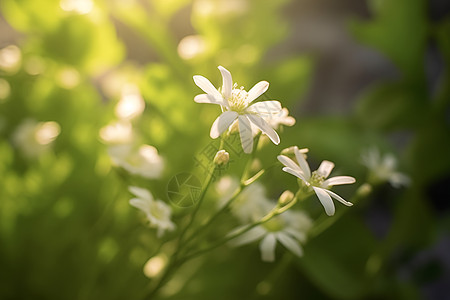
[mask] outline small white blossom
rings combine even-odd
[[[167,204],[160,200],[154,200],[153,196],[148,190],[133,186],[129,186],[129,191],[136,196],[136,198],[132,198],[129,202],[132,206],[137,208],[144,212],[147,218],[150,223],[150,227],[157,228],[157,236],[160,237],[163,235],[166,230],[171,231],[175,229],[175,224],[171,220],[171,208]]]
[[[134,118],[142,114],[145,108],[145,103],[143,98],[137,86],[130,84],[126,84],[123,88],[121,92],[121,97],[115,108],[115,112],[116,116],[120,119],[124,119],[129,120]]]
[[[234,216],[238,218],[241,222],[246,223],[255,221],[261,218],[265,215],[272,209],[274,205],[266,196],[266,189],[260,182],[254,182],[254,183],[244,188],[231,205],[231,211]],[[216,185],[216,189],[220,197],[218,202],[219,208],[223,207],[230,199],[239,186],[239,181],[235,178],[224,175]]]
[[[245,153],[251,153],[253,149],[253,142],[252,125],[254,125],[270,138],[273,143],[279,144],[280,140],[278,135],[274,129],[269,125],[265,119],[280,113],[282,109],[279,101],[266,101],[251,103],[268,89],[269,83],[266,81],[261,81],[247,92],[243,88],[238,89],[236,84],[233,85],[231,73],[220,65],[219,69],[222,75],[223,83],[221,90],[216,89],[207,78],[197,75],[193,77],[195,84],[203,90],[206,94],[197,95],[193,100],[198,103],[207,103],[220,105],[223,112],[214,122],[211,128],[210,135],[213,139],[217,138],[237,120],[239,127],[240,137],[243,149]]]
[[[108,152],[114,164],[123,168],[131,174],[135,174],[150,179],[158,178],[161,176],[164,166],[163,160],[155,147],[148,145],[142,145],[137,149],[131,145],[119,145],[108,148]]]
[[[61,130],[60,125],[56,122],[52,121],[46,122],[38,122],[32,119],[26,119],[19,125],[13,134],[12,138],[13,142],[20,150],[25,156],[30,157],[36,157],[48,149],[51,144],[59,135]]]
[[[352,206],[353,204],[345,200],[335,193],[328,189],[335,185],[351,184],[355,182],[355,178],[348,176],[338,176],[327,179],[334,167],[334,163],[327,161],[323,161],[317,170],[311,173],[309,166],[304,157],[297,147],[295,147],[294,151],[297,163],[288,157],[283,155],[278,155],[278,160],[285,166],[282,170],[295,176],[302,180],[306,186],[312,188],[323,206],[327,215],[332,216],[335,212],[335,207],[332,198],[337,200],[347,206]]]
[[[232,240],[231,245],[234,246],[238,246],[250,243],[261,239],[259,246],[261,253],[261,258],[263,261],[272,262],[275,260],[275,252],[277,240],[279,242],[290,251],[299,257],[303,255],[303,251],[300,243],[304,243],[307,237],[307,233],[313,224],[311,220],[303,211],[294,211],[290,210],[272,218],[268,221],[251,229],[245,233]],[[232,234],[245,227],[240,227],[230,233]]]
[[[372,177],[377,181],[383,182],[388,181],[393,187],[398,188],[402,186],[408,186],[410,183],[410,178],[406,175],[402,173],[396,171],[397,165],[397,159],[391,154],[385,154],[382,158],[380,152],[377,148],[371,148],[362,154],[362,162],[369,170]]]
[[[130,122],[125,120],[119,121],[114,121],[105,126],[101,128],[99,133],[100,137],[105,143],[112,144],[127,144],[133,142],[134,136],[132,126]]]

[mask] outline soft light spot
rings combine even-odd
[[[104,127],[100,129],[100,136],[103,141],[107,143],[114,144],[126,144],[132,141],[133,137],[133,132],[131,123],[124,121],[120,121],[116,122],[113,122]]]
[[[56,76],[56,78],[59,84],[62,88],[68,89],[72,89],[77,86],[80,82],[80,73],[76,70],[72,68],[65,68],[61,70],[60,70]]]
[[[80,14],[87,14],[91,12],[93,8],[94,4],[93,4],[92,0],[61,0],[60,5],[61,9],[68,12],[72,12]]]
[[[55,140],[60,133],[60,127],[58,123],[52,121],[48,122],[40,123],[37,127],[37,129],[35,133],[35,138],[38,144],[45,145],[49,144],[50,143]]]
[[[56,215],[61,218],[64,218],[70,215],[71,212],[73,211],[74,205],[73,201],[69,198],[65,197],[63,198],[62,198],[57,201],[56,202],[53,207],[53,210]]]
[[[45,70],[45,63],[43,59],[37,56],[35,56],[27,59],[25,62],[24,68],[27,73],[31,75],[37,75],[42,74]]]
[[[179,42],[178,47],[178,53],[180,57],[186,60],[192,59],[205,51],[205,43],[203,39],[200,35],[190,35],[185,37]]]
[[[19,69],[21,60],[21,51],[17,46],[13,45],[10,45],[0,50],[0,69],[2,69],[7,72],[11,72],[11,73],[15,72]]]
[[[98,251],[99,258],[106,263],[110,262],[116,255],[119,251],[119,247],[115,239],[108,237],[110,238],[106,238],[100,243]]]
[[[256,288],[256,292],[261,295],[267,295],[270,291],[272,287],[272,286],[269,282],[265,281],[263,281],[259,283]]]
[[[11,88],[9,82],[4,79],[0,78],[0,104],[2,101],[3,103],[5,99],[9,97],[11,90]]]
[[[122,91],[122,95],[120,100],[116,106],[115,111],[117,117],[121,119],[131,119],[142,114],[145,108],[145,104],[144,100],[141,95],[138,88],[134,85],[126,85]]]
[[[214,11],[214,5],[212,1],[206,0],[198,0],[200,1],[195,1],[194,4],[193,10],[198,14],[202,15],[207,16],[213,13]]]
[[[79,84],[80,80],[80,76],[79,72],[75,69],[71,68],[65,68],[61,70],[60,70],[57,75],[57,80],[60,86],[67,89],[71,89],[75,87]]]
[[[158,255],[153,257],[148,260],[144,266],[144,267],[143,271],[145,276],[149,278],[153,278],[159,275],[166,265],[167,263],[167,257],[161,254]]]

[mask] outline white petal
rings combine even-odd
[[[253,104],[247,108],[247,112],[248,111],[259,114],[272,115],[280,114],[282,113],[282,109],[281,104],[279,101],[261,101],[263,102],[258,102]]]
[[[334,163],[329,161],[324,160],[320,165],[317,171],[318,174],[327,178],[333,169],[334,167]]]
[[[235,247],[243,245],[248,244],[259,239],[265,235],[266,231],[259,226],[258,226],[237,237],[234,239],[229,243],[230,245]],[[244,228],[244,226],[242,226],[231,232],[229,235],[231,235],[235,233]]]
[[[295,147],[294,150],[295,156],[299,164],[300,168],[303,172],[306,180],[309,180],[311,177],[311,172],[308,164],[305,159],[303,155],[298,148],[299,147]]]
[[[303,172],[300,168],[293,160],[288,157],[284,155],[280,155],[276,157],[281,163],[287,167],[291,168],[292,169],[303,173]]]
[[[139,198],[147,200],[152,201],[154,200],[152,195],[147,189],[141,188],[135,186],[131,186],[128,188],[130,192]]]
[[[407,186],[411,183],[411,179],[406,175],[402,173],[396,172],[395,172],[390,175],[389,179],[388,179],[390,183],[394,188],[398,188],[402,186]]]
[[[245,153],[251,153],[253,149],[253,140],[252,129],[250,123],[250,122],[245,115],[239,115],[238,118],[239,122],[239,126],[240,136],[242,146]]]
[[[149,214],[149,203],[139,198],[133,198],[129,200],[129,204],[134,207],[141,210],[142,211],[147,214],[148,212]]]
[[[350,176],[337,176],[328,179],[323,182],[322,187],[326,188],[330,186],[347,184],[351,184],[356,182],[355,178],[354,178]]]
[[[228,102],[223,100],[222,96],[221,98],[216,98],[211,95],[207,94],[201,94],[196,96],[195,95],[194,101],[197,103],[202,103],[217,104],[223,106],[229,107]]]
[[[268,234],[261,242],[259,246],[261,253],[261,259],[264,261],[269,262],[273,262],[275,259],[275,255],[276,239],[274,235],[275,234]]]
[[[231,74],[228,70],[221,66],[218,67],[222,75],[223,83],[222,88],[222,92],[226,100],[227,98],[227,101],[230,97],[232,92],[232,78]]]
[[[208,79],[200,75],[194,75],[193,78],[196,85],[200,88],[206,93],[218,99],[223,98],[221,94],[219,92],[212,84]]]
[[[237,117],[239,113],[232,111],[225,111],[218,117],[217,118],[212,125],[210,132],[210,136],[214,139],[220,136],[225,130],[229,128],[229,127]]]
[[[248,119],[270,138],[273,143],[277,145],[280,143],[280,139],[278,135],[274,129],[263,119],[257,115],[247,114]]]
[[[288,235],[282,232],[280,232],[276,234],[277,240],[290,251],[300,257],[304,254],[303,253],[302,249],[297,241],[296,241]]]
[[[325,190],[329,195],[343,204],[347,206],[351,206],[353,205],[352,203],[345,200],[341,197],[335,193],[329,190]]]
[[[292,228],[287,228],[283,230],[285,232],[292,236],[299,241],[302,242],[306,241],[307,236],[306,236],[305,232],[301,232]]]
[[[305,178],[303,173],[300,173],[300,171],[297,171],[288,167],[285,167],[281,169],[284,170],[282,171],[289,173],[294,176],[299,178],[304,181],[308,186],[309,184],[309,183],[307,179]]]
[[[328,191],[324,189],[316,187],[313,187],[314,190],[324,208],[327,215],[330,216],[334,215],[335,211],[335,207],[333,202],[329,194],[327,193]]]
[[[247,97],[248,103],[250,103],[261,95],[265,92],[266,92],[269,86],[269,83],[266,81],[261,81],[259,82],[249,90]]]

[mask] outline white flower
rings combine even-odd
[[[282,170],[295,176],[302,180],[307,186],[313,189],[324,208],[327,215],[332,216],[335,212],[335,207],[331,197],[337,200],[347,206],[352,206],[353,204],[345,200],[335,193],[328,189],[335,185],[351,184],[355,182],[355,178],[348,176],[338,176],[327,179],[329,175],[334,167],[334,163],[327,161],[323,161],[317,170],[311,173],[309,166],[304,157],[296,146],[294,149],[295,156],[298,164],[286,156],[282,155],[278,155],[278,160],[285,166]]]
[[[124,119],[129,120],[141,115],[145,108],[145,103],[139,90],[138,87],[132,84],[126,84],[122,90],[121,97],[115,108],[115,112],[116,116],[120,119]]]
[[[203,90],[206,94],[197,95],[193,100],[198,103],[208,103],[220,105],[223,112],[214,122],[211,128],[210,137],[214,139],[220,136],[236,119],[238,122],[241,142],[245,153],[251,153],[253,148],[252,124],[258,128],[271,139],[273,143],[279,144],[280,140],[278,134],[264,119],[277,114],[279,115],[282,109],[279,101],[263,101],[250,104],[268,89],[269,83],[266,81],[261,81],[247,92],[242,88],[238,90],[236,84],[233,85],[231,73],[220,65],[219,67],[223,80],[223,84],[221,89],[216,89],[209,80],[202,76],[198,75],[193,77],[195,84]]]
[[[36,157],[46,151],[54,140],[59,136],[61,129],[60,125],[56,122],[52,121],[46,122],[38,122],[32,119],[26,119],[19,125],[13,134],[12,139],[14,144],[19,148],[22,153],[28,157]]]
[[[388,181],[393,187],[398,188],[402,186],[406,186],[410,184],[410,178],[406,175],[402,173],[396,171],[397,163],[397,159],[390,153],[383,156],[382,158],[380,152],[377,148],[369,148],[366,152],[362,154],[362,162],[365,166],[369,168],[370,173],[375,179],[375,180],[383,182]]]
[[[275,260],[275,250],[277,241],[297,256],[302,256],[303,252],[302,248],[300,244],[306,242],[306,233],[311,227],[312,223],[309,217],[304,212],[291,210],[277,216],[262,224],[255,227],[243,234],[232,240],[231,245],[234,246],[238,246],[250,243],[257,240],[261,239],[259,246],[261,253],[261,259],[264,261],[271,262]],[[232,234],[245,227],[240,227],[230,233]]]
[[[255,182],[243,189],[230,206],[232,214],[238,218],[241,222],[246,223],[255,221],[260,219],[272,209],[274,205],[266,196],[266,189],[260,182]],[[219,209],[225,205],[230,199],[239,186],[239,181],[235,178],[224,175],[216,185],[216,189],[219,195]]]
[[[149,222],[151,227],[157,228],[157,236],[161,237],[164,233],[167,230],[171,231],[175,229],[175,224],[170,220],[171,216],[171,208],[161,200],[154,200],[153,196],[148,190],[133,186],[129,186],[129,191],[136,196],[136,198],[132,198],[129,202],[132,206],[137,208],[144,212]]]
[[[271,116],[271,117],[266,119],[266,120],[272,128],[277,129],[282,125],[287,126],[293,126],[296,122],[295,118],[291,116],[289,116],[289,112],[287,108],[282,108],[282,110],[280,114]]]
[[[127,144],[131,142],[134,138],[132,126],[130,122],[125,120],[117,121],[112,122],[105,126],[101,128],[99,134],[101,138],[105,143],[112,144]]]
[[[108,151],[114,164],[123,168],[130,173],[142,176],[143,177],[153,179],[161,176],[164,166],[163,160],[155,147],[148,145],[142,145],[137,149],[130,145],[119,145],[108,148]]]

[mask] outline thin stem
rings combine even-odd
[[[184,260],[183,258],[183,263],[198,256],[202,254],[210,251],[226,243],[231,240],[236,238],[241,235],[258,226],[267,222],[274,217],[280,214],[279,205],[278,205],[273,209],[266,215],[258,221],[245,227],[246,228],[242,228],[234,233],[217,242],[211,246],[200,250],[189,255],[185,256]]]

